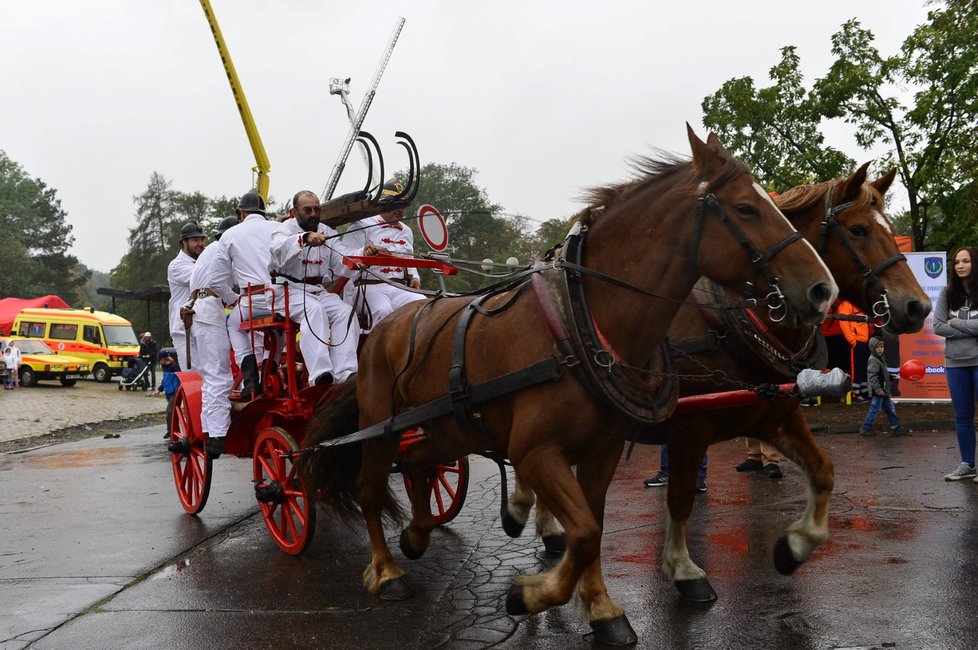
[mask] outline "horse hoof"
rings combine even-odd
[[[773,552],[774,565],[777,571],[783,575],[791,575],[801,564],[793,555],[786,536],[783,536],[778,539]]]
[[[424,553],[426,549],[414,549],[410,544],[406,529],[402,531],[399,540],[399,547],[406,558],[413,560],[419,559]]]
[[[610,619],[592,621],[590,624],[595,633],[595,641],[600,644],[610,646],[627,646],[637,644],[637,636],[624,614],[621,615]]]
[[[563,532],[558,534],[543,536],[542,539],[545,548],[545,552],[549,555],[562,556],[566,548],[566,536]]]
[[[380,589],[378,594],[381,599],[387,601],[398,601],[407,599],[412,596],[412,592],[407,583],[405,576],[401,576],[387,581],[381,584]]]
[[[706,578],[698,578],[700,579],[676,580],[674,583],[682,599],[693,602],[711,602],[717,600],[717,595]]]
[[[525,522],[521,523],[507,511],[502,517],[502,525],[505,533],[512,538],[519,538],[525,528]]]
[[[523,598],[522,585],[512,585],[507,595],[506,602],[506,610],[509,615],[525,615],[530,613]]]

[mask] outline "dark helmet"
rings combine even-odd
[[[229,229],[239,223],[238,217],[234,216],[228,216],[223,219],[218,226],[215,238],[216,240],[220,240],[221,236]]]
[[[381,194],[381,196],[393,196],[402,194],[404,191],[404,185],[398,178],[392,177],[384,183]]]
[[[194,222],[186,222],[181,229],[181,242],[188,239],[198,237],[206,237],[198,224]]]
[[[255,190],[251,190],[242,196],[237,207],[238,210],[242,210],[246,213],[256,213],[265,216],[265,212],[266,206],[264,198]]]
[[[165,348],[160,350],[158,354],[158,360],[163,361],[161,360],[168,359],[175,359],[176,357],[175,352],[170,349]]]

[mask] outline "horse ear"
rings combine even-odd
[[[881,195],[885,195],[895,179],[897,171],[897,167],[894,167],[881,177],[870,183]]]
[[[693,163],[699,175],[704,178],[709,178],[713,175],[710,174],[711,168],[715,165],[718,154],[717,147],[719,141],[713,133],[709,134],[707,142],[703,142],[695,133],[689,123],[687,123],[688,136],[693,156]],[[720,149],[722,152],[722,145]]]
[[[844,180],[840,186],[841,190],[839,197],[842,202],[853,200],[859,195],[862,186],[866,181],[868,168],[872,161],[868,161],[861,166],[850,176]]]

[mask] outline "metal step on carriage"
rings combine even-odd
[[[299,329],[288,310],[288,283],[276,284],[272,313],[251,313],[240,329],[264,338],[268,357],[262,372],[263,396],[248,401],[241,398],[239,371],[235,375],[235,387],[231,392],[232,418],[225,442],[225,454],[252,458],[252,477],[256,498],[264,521],[276,545],[287,554],[298,555],[306,549],[313,539],[316,522],[315,500],[296,467],[297,454],[302,447],[306,427],[318,402],[329,399],[333,386],[309,386],[296,339]],[[206,452],[206,437],[201,425],[202,379],[195,371],[179,372],[180,386],[174,398],[170,438],[171,444],[186,439],[189,453],[171,453],[171,465],[178,498],[186,513],[197,515],[204,509],[208,499],[213,473],[213,459]],[[436,466],[428,480],[431,508],[438,525],[446,524],[457,516],[465,500],[469,477],[469,459],[462,457],[451,463]],[[426,437],[421,428],[411,428],[402,435],[395,471],[404,471],[408,449]],[[397,258],[398,265],[437,269],[448,276],[456,273],[458,269],[434,260]],[[348,258],[349,266],[391,264],[391,256],[371,258]],[[274,315],[276,304],[282,305],[285,317]],[[410,484],[405,472],[403,479],[409,491]],[[339,292],[342,284],[330,289]]]

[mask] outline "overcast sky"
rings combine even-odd
[[[701,101],[729,78],[750,75],[763,87],[783,45],[797,45],[807,83],[825,74],[831,61],[830,36],[853,16],[876,35],[876,45],[884,55],[892,54],[927,13],[922,0],[858,0],[702,2],[620,1],[445,1],[211,0],[271,162],[271,195],[281,202],[300,188],[322,192],[350,126],[340,99],[327,93],[330,77],[352,77],[351,98],[358,107],[400,15],[407,19],[364,126],[384,144],[389,169],[406,166],[392,134],[401,129],[415,137],[423,163],[456,163],[478,169],[476,180],[505,211],[541,220],[566,217],[580,207],[577,198],[583,188],[627,178],[627,157],[657,147],[687,155],[686,120],[703,136]],[[73,254],[88,266],[107,273],[125,254],[129,229],[135,225],[133,196],[144,191],[154,170],[163,174],[176,190],[216,196],[240,194],[252,186],[254,160],[203,12],[195,0],[0,0],[0,149],[57,192],[74,230]],[[860,161],[869,160],[844,127],[830,131],[830,143]],[[355,153],[336,193],[360,187],[366,176]]]

